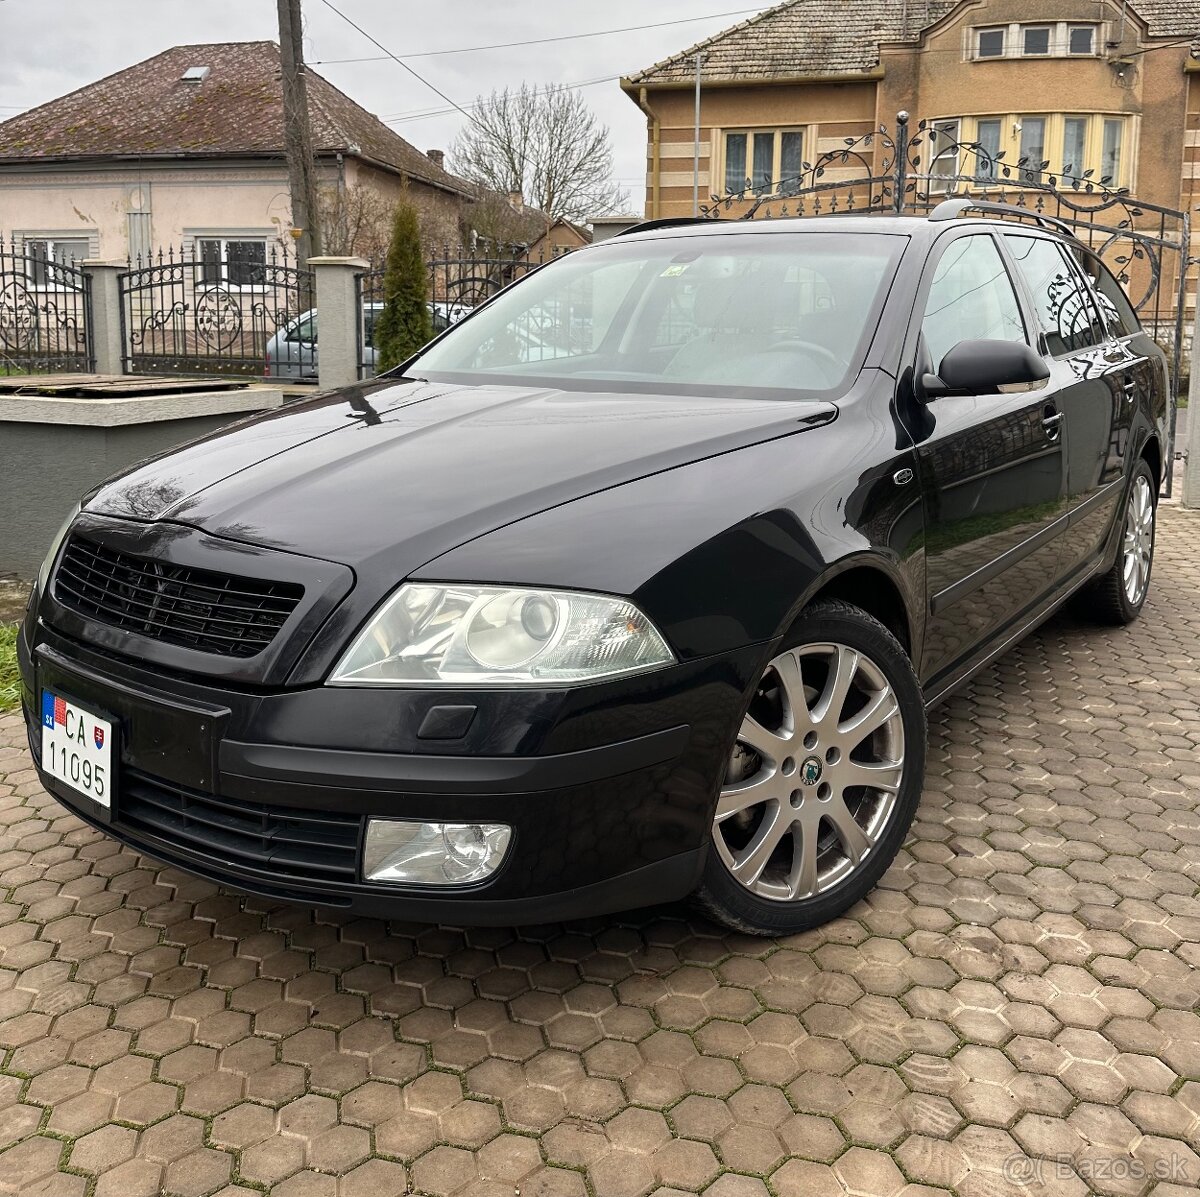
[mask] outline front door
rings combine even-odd
[[[986,641],[1044,598],[1058,582],[1066,496],[1061,414],[1053,386],[1014,394],[939,397],[920,408],[912,420],[925,498],[928,609],[922,675],[932,684],[948,677]],[[979,339],[1030,341],[1017,292],[993,234],[972,232],[942,240],[923,282],[924,300],[919,300],[921,355],[935,371],[948,350],[961,341]]]

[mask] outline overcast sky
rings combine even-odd
[[[689,23],[544,45],[411,59],[411,65],[457,103],[466,105],[479,93],[517,83],[576,83],[632,73],[744,18],[725,15],[753,7],[753,0],[610,0],[601,6],[563,0],[331,0],[336,6],[397,56],[702,17]],[[0,0],[0,44],[9,48],[0,78],[0,119],[7,118],[177,44],[277,38],[276,0]],[[413,120],[414,115],[447,105],[394,61],[332,62],[327,60],[378,57],[381,52],[319,0],[304,0],[307,58],[320,73],[422,150],[448,147],[465,119],[456,112]],[[631,195],[631,210],[641,212],[644,199],[645,122],[636,107],[612,80],[583,88],[583,94],[612,133],[616,176]]]

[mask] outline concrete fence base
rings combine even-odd
[[[28,580],[35,576],[49,542],[72,505],[98,482],[138,461],[211,433],[241,415],[277,408],[283,401],[283,391],[268,386],[166,395],[76,399],[32,395],[0,396],[0,575],[11,573]]]

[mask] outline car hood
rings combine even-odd
[[[320,396],[238,424],[137,466],[100,487],[87,502],[88,511],[140,520],[168,520],[198,527],[213,535],[344,563],[358,570],[381,560],[395,579],[466,540],[571,500],[689,462],[828,422],[838,413],[831,403],[805,400],[753,400],[594,393],[511,386],[470,386],[392,379]]]

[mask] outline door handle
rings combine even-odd
[[[1061,431],[1061,425],[1064,419],[1064,414],[1061,412],[1054,411],[1044,414],[1042,420],[1042,424],[1048,439],[1056,441]]]

